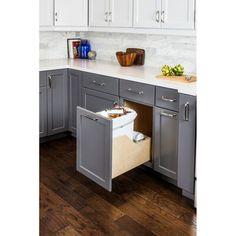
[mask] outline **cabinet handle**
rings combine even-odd
[[[185,121],[189,121],[189,102],[186,102],[184,106],[184,119]]]
[[[109,22],[112,22],[112,12],[109,12]]]
[[[164,14],[166,13],[163,11],[161,11],[161,22],[164,23],[165,21]]]
[[[166,98],[168,97],[163,96],[160,98],[164,101],[172,102],[176,102],[176,99]]]
[[[168,117],[175,118],[177,115],[175,113],[171,114],[171,113],[162,112],[161,115]]]
[[[105,12],[105,22],[108,22],[108,12]]]
[[[55,11],[55,21],[58,21],[57,17],[58,15],[57,11],[56,13]]]
[[[52,84],[52,76],[49,75],[48,77],[49,81],[49,87],[51,90]]]
[[[98,118],[94,118],[87,115],[85,115],[83,116],[89,119],[94,121],[98,121]]]
[[[132,93],[140,95],[143,95],[145,93],[143,91],[139,91],[133,90],[130,88],[127,89],[127,90]]]
[[[158,11],[160,10],[156,11],[156,22],[159,23],[160,19],[160,11]]]
[[[95,80],[93,80],[92,83],[98,86],[105,86],[105,83],[99,83]]]

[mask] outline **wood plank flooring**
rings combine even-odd
[[[159,179],[154,175],[140,168],[135,169],[114,179],[113,182],[113,190],[111,193],[105,190],[75,170],[76,156],[76,146],[75,139],[71,137],[63,138],[62,139],[45,143],[40,145],[40,236],[76,236],[80,235],[84,236],[91,235],[91,236],[102,235],[128,236],[132,235],[139,236],[153,235],[166,236],[179,236],[196,235],[196,215],[192,201],[182,196],[180,190],[174,186]]]

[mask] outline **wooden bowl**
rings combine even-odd
[[[133,52],[124,52],[118,51],[120,52],[116,52],[116,56],[118,61],[121,66],[131,66],[133,65],[137,54]]]
[[[137,54],[134,62],[134,65],[144,65],[145,59],[145,51],[144,49],[136,48],[128,48],[127,47],[126,52],[131,53],[133,52]]]

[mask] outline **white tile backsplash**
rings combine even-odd
[[[115,52],[120,50],[124,51],[127,47],[136,47],[145,49],[146,53],[145,66],[160,67],[165,64],[173,65],[177,64],[181,64],[184,66],[187,73],[196,73],[196,37],[178,36],[134,34],[109,33],[95,32],[40,32],[40,59],[63,58],[67,58],[66,39],[72,37],[79,37],[89,39],[93,50],[97,51],[97,59],[99,59],[116,62]]]

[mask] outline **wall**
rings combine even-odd
[[[137,34],[104,33],[92,32],[79,32],[75,33],[55,32],[40,32],[40,59],[55,58],[66,58],[66,38],[77,36],[78,37],[90,39],[93,50],[97,51],[97,59],[112,61],[116,62],[115,51],[124,50],[129,47],[138,47],[146,50],[146,55],[145,66],[160,67],[165,64],[173,65],[177,64],[181,64],[184,66],[187,73],[196,73],[196,37],[151,35]]]

